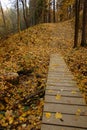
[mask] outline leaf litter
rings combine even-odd
[[[21,41],[18,34],[12,35],[14,36],[9,36],[9,38],[0,43],[0,101],[1,99],[0,106],[0,128],[6,130],[4,129],[25,130],[23,129],[29,130],[36,129],[34,130],[39,130],[41,126],[42,114],[44,102],[43,97],[44,99],[44,92],[46,85],[47,77],[49,62],[50,54],[54,53],[58,53],[61,52],[61,53],[64,57],[66,62],[70,68],[70,69],[73,73],[77,81],[78,85],[80,89],[83,93],[83,96],[87,103],[87,52],[87,48],[78,47],[77,49],[72,49],[73,43],[74,30],[71,25],[70,21],[68,22],[64,22],[56,24],[43,24],[32,27],[26,30],[21,32]],[[18,82],[15,85],[13,82],[9,82],[5,80],[4,74],[8,74],[9,73],[17,73],[19,76]],[[57,118],[59,116],[58,112],[57,114]],[[52,43],[55,42],[55,44]]]

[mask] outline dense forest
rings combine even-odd
[[[45,90],[46,86],[48,71],[49,67],[50,55],[54,53],[61,53],[64,59],[70,70],[74,76],[78,86],[79,90],[80,90],[85,101],[87,104],[87,0],[7,0],[7,2],[0,0],[0,130],[41,130],[41,124],[43,111]],[[87,111],[86,114],[87,116]]]
[[[1,37],[6,36],[9,34],[12,34],[16,32],[20,32],[20,31],[25,29],[31,26],[33,26],[40,23],[56,23],[62,21],[68,20],[73,18],[75,17],[76,19],[76,21],[75,25],[76,27],[75,34],[76,32],[75,39],[74,47],[77,46],[78,28],[82,29],[82,41],[81,44],[83,47],[86,42],[85,35],[83,35],[85,33],[86,33],[86,14],[87,16],[86,12],[87,8],[86,1],[84,3],[83,0],[47,0],[35,0],[37,1],[31,0],[22,0],[14,1],[16,0],[11,1],[9,0],[9,2],[11,6],[10,8],[6,6],[6,9],[3,8],[0,0],[0,9],[1,10],[0,17],[0,33]],[[83,21],[82,19],[83,16]]]

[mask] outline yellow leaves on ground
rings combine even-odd
[[[80,116],[81,113],[81,109],[77,109],[76,116]]]
[[[52,90],[48,90],[49,93],[55,92]]]
[[[24,117],[20,116],[19,119],[20,121],[24,121]]]
[[[75,120],[78,120],[80,118],[81,114],[82,112],[84,116],[86,114],[80,110],[82,109],[78,108],[75,114]]]
[[[59,94],[56,95],[56,100],[60,100],[61,99],[61,95]]]
[[[60,112],[56,112],[58,113],[55,113],[54,118],[58,119],[62,119],[63,117],[63,116]],[[51,118],[52,114],[50,112],[46,112],[48,113],[45,113],[45,117],[48,119]]]
[[[7,127],[8,125],[8,123],[2,122],[2,126]]]
[[[74,94],[78,93],[74,90],[70,93]]]
[[[11,125],[13,123],[14,119],[12,112],[12,110],[7,110],[5,113],[5,118],[4,116],[0,116],[1,121],[2,125],[6,127],[6,125],[7,127],[9,123]]]
[[[5,113],[5,117],[8,118],[12,116],[13,115],[12,110],[7,110]]]
[[[44,114],[46,115],[44,116],[48,119],[50,119],[52,117],[53,118],[59,119],[63,119],[63,116],[61,112],[56,112],[54,115],[54,117],[52,115],[52,113],[48,112]],[[78,108],[75,114],[76,116],[80,116],[82,111],[80,111],[82,110]]]
[[[3,117],[2,113],[1,115],[0,113],[0,119],[4,118]]]
[[[87,102],[87,93],[86,95],[87,91],[86,92],[87,88],[87,48],[78,47],[80,48],[72,50],[72,53],[71,50],[68,56],[67,54],[67,58],[66,61],[68,64],[75,77],[75,80],[77,80],[78,86],[82,93],[83,93],[85,101]]]
[[[55,67],[59,67],[59,64],[54,64],[51,66]]]
[[[58,111],[55,115],[55,118],[58,119],[62,119],[63,117],[61,113],[59,112]]]
[[[27,106],[23,106],[19,104],[17,110],[14,106],[15,102],[19,101],[28,95],[34,92],[38,89],[41,88],[42,85],[45,86],[45,81],[42,82],[41,78],[33,78],[38,74],[40,75],[46,79],[48,69],[47,68],[49,64],[49,58],[50,54],[57,52],[61,52],[69,66],[71,70],[74,74],[76,77],[78,84],[79,82],[80,89],[84,92],[86,101],[87,101],[87,48],[83,48],[79,47],[78,49],[72,49],[73,41],[73,33],[74,31],[72,27],[70,22],[66,21],[61,23],[55,24],[45,24],[36,26],[29,29],[28,32],[26,30],[22,32],[21,33],[22,40],[20,41],[19,35],[17,34],[7,39],[1,43],[0,52],[0,74],[6,73],[10,71],[11,72],[16,72],[26,68],[31,69],[33,66],[34,70],[33,73],[29,76],[29,80],[25,75],[20,81],[22,83],[18,85],[14,85],[14,86],[8,83],[1,81],[2,78],[0,76],[0,99],[2,99],[2,103],[0,103],[0,110],[1,112],[5,111],[2,115],[0,112],[0,125],[5,127],[10,130],[10,126],[13,126],[15,130],[16,129],[21,129],[20,122],[23,122],[24,126],[25,127],[28,123],[27,129],[34,129],[34,123],[37,127],[38,130],[41,123],[41,120],[43,103],[40,101],[35,104],[31,104],[30,108]],[[62,117],[61,113],[59,113],[59,112],[55,114],[54,118],[58,118],[58,119]],[[55,98],[57,99],[55,100],[59,100],[61,99],[61,95],[57,94]],[[47,119],[51,118],[52,114],[48,112],[48,114],[46,114]],[[82,113],[78,109],[75,115],[79,115]],[[52,66],[53,70],[55,70],[58,65],[58,64]],[[10,111],[12,108],[16,114],[13,114],[13,111]],[[3,99],[7,103],[3,104]],[[73,91],[72,94],[73,94],[77,93]],[[28,112],[25,114],[24,110]],[[57,44],[53,45],[53,43],[54,42]],[[15,129],[15,125],[17,126]],[[36,85],[39,84],[39,86]],[[63,89],[60,90],[63,91]],[[54,32],[54,37],[53,35]],[[36,76],[39,77],[41,76]],[[85,81],[83,80],[86,79]],[[5,98],[2,97],[4,96]],[[16,122],[15,120],[16,117]]]
[[[45,114],[45,115],[48,120],[51,116],[51,112],[50,114],[49,112]]]
[[[12,124],[14,120],[14,118],[13,117],[9,117],[9,124]]]
[[[3,110],[6,108],[4,106],[1,102],[0,104],[0,109]]]

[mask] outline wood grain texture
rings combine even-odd
[[[44,105],[43,112],[43,116],[42,121],[41,130],[87,130],[87,105],[86,105],[81,93],[78,87],[74,77],[68,68],[63,58],[60,54],[52,54],[50,58],[50,62],[48,75],[47,84],[46,88]],[[55,114],[58,112],[62,114],[62,119],[56,119]],[[50,118],[48,118],[46,117],[46,113],[50,113]],[[55,98],[58,96],[59,96],[59,98]],[[78,113],[79,110],[79,115]]]

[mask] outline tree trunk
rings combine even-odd
[[[51,20],[51,0],[49,0],[49,5],[48,16],[48,21],[50,24]]]
[[[25,0],[25,13],[26,19],[28,15],[27,4],[27,0]]]
[[[26,7],[27,9],[26,4],[26,0],[25,0],[25,4],[23,0],[21,0],[23,8],[23,14],[25,23],[27,28],[28,28],[27,16],[27,12]]]
[[[83,13],[83,24],[82,33],[82,37],[81,46],[86,46],[87,44],[87,0],[84,0],[84,4]]]
[[[55,0],[53,0],[53,21],[55,24]]]
[[[75,31],[74,40],[74,44],[73,48],[77,47],[78,41],[78,37],[79,25],[79,12],[80,4],[80,0],[76,0],[75,7]]]
[[[20,35],[20,20],[19,7],[19,0],[17,0],[17,21],[18,31]]]
[[[6,29],[6,23],[4,13],[1,2],[0,0],[0,5],[2,16],[3,21],[5,29]]]

